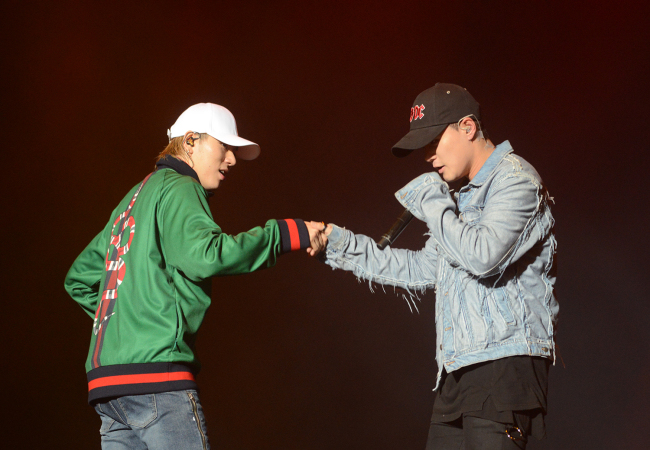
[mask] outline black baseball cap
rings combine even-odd
[[[392,148],[392,153],[398,157],[407,156],[412,151],[423,147],[431,142],[441,134],[449,124],[456,123],[466,116],[473,115],[480,121],[480,111],[478,103],[465,88],[454,84],[444,83],[436,83],[436,85],[420,93],[416,98],[411,109],[410,124],[410,131],[396,144]]]

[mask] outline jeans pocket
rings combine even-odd
[[[157,407],[155,394],[148,394],[146,395],[139,395],[127,396],[119,398],[117,400],[128,425],[135,428],[144,428],[157,418]]]
[[[104,412],[100,404],[95,405],[95,409],[99,416],[101,420],[100,435],[105,435],[110,429],[115,422],[115,420]]]

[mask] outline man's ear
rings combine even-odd
[[[183,139],[182,144],[185,151],[191,154],[195,145],[194,141],[198,139],[195,132],[189,131],[188,132],[187,131],[183,137]]]
[[[470,117],[466,117],[461,121],[459,125],[459,129],[464,132],[469,141],[473,140],[476,134],[477,128],[476,122],[472,119]]]

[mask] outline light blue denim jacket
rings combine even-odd
[[[438,367],[437,388],[443,368],[448,372],[473,364],[515,355],[531,355],[555,359],[554,333],[559,307],[553,293],[556,243],[552,230],[554,222],[548,203],[551,199],[535,169],[526,161],[514,154],[509,142],[505,141],[496,148],[473,179],[457,193],[453,194],[437,172],[422,174],[394,195],[417,218],[427,223],[430,236],[423,249],[416,251],[387,247],[380,251],[374,240],[335,226],[330,235],[324,261],[332,267],[351,271],[359,277],[372,282],[400,287],[414,294],[434,287],[436,294],[436,360]]]

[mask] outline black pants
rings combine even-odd
[[[505,424],[488,420],[481,418],[464,415],[456,421],[447,423],[440,423],[432,422],[430,427],[426,450],[507,450],[526,449],[527,437],[521,435],[518,428],[511,424]]]

